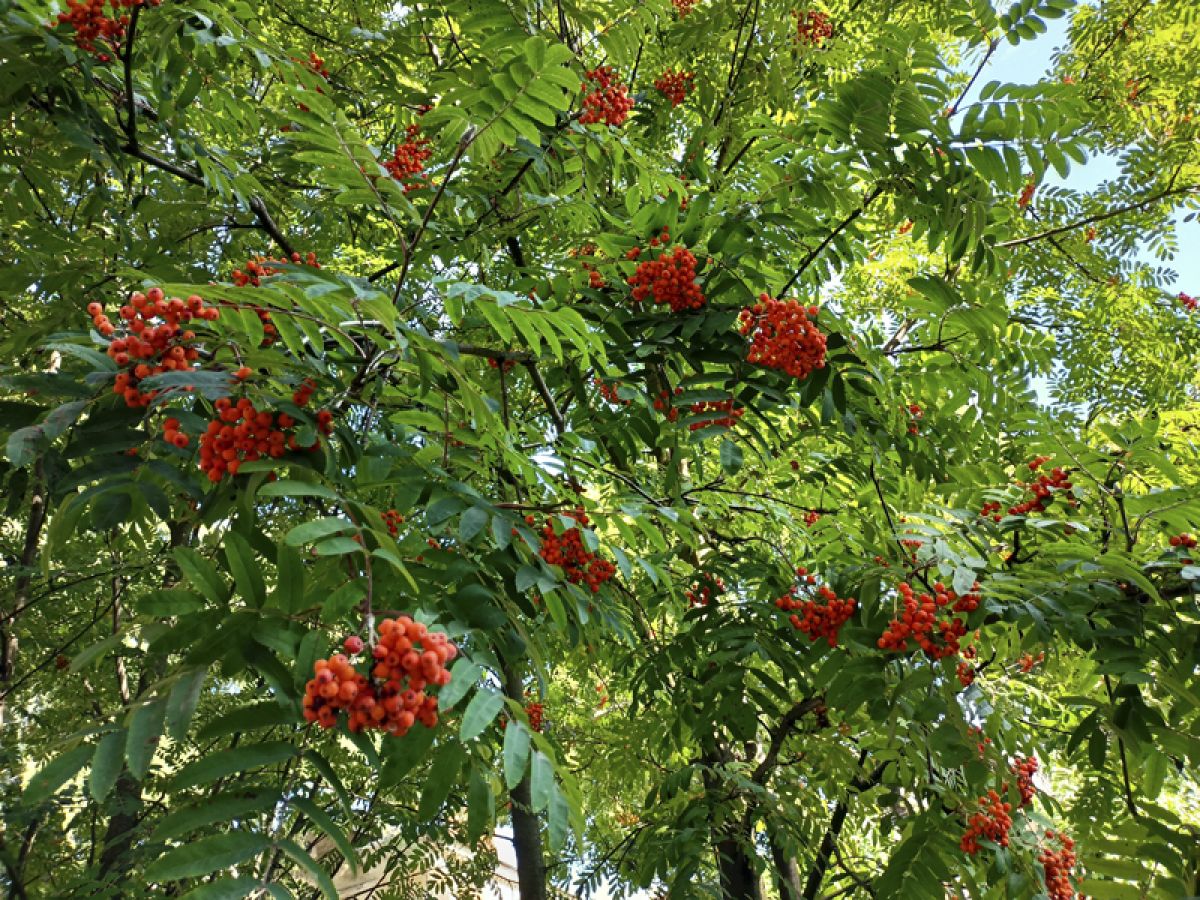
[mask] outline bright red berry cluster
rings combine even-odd
[[[167,442],[179,448],[184,448],[188,446],[190,442],[189,436],[180,430],[181,425],[178,419],[173,417],[168,417],[163,424],[163,439]]]
[[[200,441],[200,466],[211,482],[217,482],[227,475],[236,475],[243,462],[267,458],[280,458],[289,450],[316,449],[318,442],[301,449],[294,432],[297,422],[291,415],[281,412],[258,411],[249,398],[242,398],[235,404],[226,397],[215,402],[218,417],[210,422]],[[327,436],[332,430],[332,413],[322,409],[316,416],[317,429]]]
[[[98,47],[96,42],[102,42],[108,45],[114,53],[119,52],[131,16],[122,11],[111,18],[106,14],[106,6],[110,6],[115,10],[129,9],[148,4],[156,7],[162,0],[107,0],[67,0],[67,11],[58,14],[55,21],[50,23],[50,27],[67,24],[74,30],[74,42],[80,49],[92,54],[102,63],[110,62],[112,57],[102,46]]]
[[[282,270],[278,266],[290,263],[296,265],[306,265],[316,268],[320,268],[315,253],[310,252],[303,256],[297,252],[293,252],[290,259],[267,257],[260,256],[249,259],[243,269],[234,270],[231,275],[231,281],[238,287],[250,286],[259,287],[262,279],[277,274]]]
[[[685,17],[692,11],[693,7],[697,4],[698,0],[672,0],[672,3],[680,19]]]
[[[802,12],[793,10],[792,15],[796,20],[797,33],[794,39],[796,43],[812,46],[820,46],[833,35],[833,24],[826,14],[813,10],[807,10]]]
[[[751,343],[748,355],[748,362],[770,368],[780,370],[797,379],[802,379],[825,365],[826,339],[813,322],[818,313],[818,307],[805,307],[795,300],[777,301],[764,292],[753,307],[741,310],[740,319],[740,332],[744,335],[751,334]]]
[[[911,434],[918,434],[919,430],[919,422],[923,417],[923,410],[917,403],[907,404],[906,411],[909,417],[908,432]]]
[[[821,516],[821,513],[815,510],[808,510],[803,517],[803,521],[806,527],[810,527],[820,520]]]
[[[961,616],[938,618],[938,612],[949,606],[954,613],[967,614],[977,609],[980,599],[978,582],[973,587],[972,592],[960,597],[940,583],[935,583],[933,596],[927,593],[917,594],[909,584],[901,583],[898,588],[905,610],[899,619],[892,619],[887,629],[876,643],[880,649],[902,652],[908,650],[908,639],[913,640],[929,658],[937,660],[960,653],[960,640],[966,633],[966,625]]]
[[[493,369],[502,369],[506,373],[512,370],[516,365],[516,361],[512,359],[505,359],[501,362],[494,358],[488,356],[487,361],[488,366]]]
[[[405,521],[405,517],[394,509],[389,509],[381,512],[381,517],[391,536],[396,537],[399,532],[399,526]]]
[[[567,528],[561,535],[556,533],[551,521],[547,519],[542,529],[540,555],[545,562],[562,567],[569,582],[577,584],[583,583],[594,593],[598,592],[603,584],[614,576],[616,566],[584,548],[582,533],[578,527]],[[567,514],[581,526],[589,525],[589,519],[581,508]]]
[[[726,590],[726,586],[722,578],[708,573],[702,573],[685,593],[690,606],[706,606]]]
[[[1076,885],[1073,881],[1077,862],[1074,842],[1068,835],[1047,830],[1045,835],[1047,843],[1043,844],[1038,859],[1044,869],[1046,893],[1051,900],[1073,900],[1076,896]],[[1058,848],[1053,847],[1050,842],[1058,841]]]
[[[672,251],[663,250],[656,259],[642,261],[627,282],[632,288],[632,298],[635,303],[640,303],[650,297],[656,305],[669,305],[672,312],[678,313],[703,307],[706,300],[696,281],[696,257],[685,247],[677,247]]]
[[[1018,200],[1018,204],[1019,208],[1024,209],[1029,206],[1037,189],[1037,185],[1032,181],[1028,181],[1023,187]]]
[[[744,415],[745,409],[735,405],[735,401],[732,397],[721,401],[703,401],[695,403],[690,406],[690,413],[698,415],[705,415],[705,418],[689,423],[689,431],[696,431],[709,426],[718,426],[732,429]]]
[[[1200,300],[1182,292],[1178,296],[1178,300],[1183,307],[1189,311],[1193,312],[1200,308]]]
[[[1044,512],[1052,500],[1055,491],[1064,492],[1071,490],[1072,484],[1067,474],[1063,469],[1056,467],[1051,470],[1050,474],[1040,474],[1035,482],[1024,486],[1032,496],[1028,499],[1011,507],[1008,511],[1010,515],[1023,515],[1032,511]],[[1047,456],[1038,456],[1027,464],[1031,472],[1036,472],[1051,457]],[[1073,506],[1078,504],[1073,497],[1068,497],[1068,502]]]
[[[1002,517],[1000,512],[1001,504],[997,501],[989,501],[984,503],[980,510],[979,516],[986,518],[990,517],[995,522],[999,522]]]
[[[314,678],[307,682],[303,704],[304,719],[328,729],[334,726],[341,711],[347,712],[347,727],[352,733],[368,729],[382,730],[398,737],[404,736],[417,720],[430,729],[437,725],[437,697],[425,693],[426,687],[446,685],[452,677],[445,665],[456,657],[457,650],[444,633],[433,632],[405,615],[395,619],[384,619],[379,624],[379,641],[370,649],[374,663],[366,676],[360,673],[344,653],[314,663]],[[360,638],[345,643],[355,656],[364,646]]]
[[[652,406],[656,411],[665,413],[666,418],[671,422],[677,421],[679,414],[679,409],[673,405],[673,396],[671,391],[664,389],[659,394],[659,396],[652,401]],[[674,397],[683,394],[683,388],[677,387],[674,390]]]
[[[1197,544],[1197,539],[1189,533],[1181,533],[1181,534],[1169,537],[1169,542],[1170,546],[1188,549],[1196,548]]]
[[[331,76],[328,70],[325,66],[325,61],[314,52],[310,51],[308,59],[303,61],[303,65],[313,73],[327,80]]]
[[[960,848],[966,853],[974,856],[980,849],[979,838],[989,840],[1001,847],[1007,847],[1009,840],[1008,836],[1012,821],[1010,816],[1011,804],[1003,801],[995,790],[989,790],[988,795],[979,800],[980,809],[971,815],[966,831],[960,841]]]
[[[974,683],[978,673],[973,661],[977,656],[977,650],[972,644],[962,648],[961,654],[962,658],[956,667],[956,676],[962,687],[967,687]]]
[[[1018,663],[1019,669],[1023,674],[1027,674],[1044,661],[1045,657],[1044,652],[1038,652],[1036,655],[1027,653],[1023,654]]]
[[[595,377],[593,382],[602,399],[614,405],[623,405],[627,406],[631,404],[631,400],[624,400],[619,397],[617,385],[606,382],[599,377]]]
[[[672,107],[676,107],[684,102],[688,94],[694,87],[694,72],[676,72],[671,69],[667,69],[654,81],[654,86],[666,98],[671,102]]]
[[[529,723],[531,729],[537,732],[541,732],[543,724],[544,714],[544,706],[539,702],[531,701],[525,705],[525,710]]]
[[[219,316],[217,307],[207,306],[199,296],[193,295],[184,300],[177,298],[166,298],[161,288],[155,287],[145,292],[133,292],[128,303],[120,308],[120,317],[123,321],[122,334],[112,340],[107,349],[107,354],[123,371],[116,376],[114,392],[122,395],[128,407],[146,407],[157,395],[157,391],[141,391],[138,386],[142,380],[164,372],[188,369],[198,357],[198,352],[191,344],[197,335],[181,326],[194,319],[213,321]],[[115,335],[116,328],[104,313],[100,303],[88,303],[87,310],[98,332],[105,337]]]
[[[816,576],[809,573],[805,567],[797,567],[798,581],[787,594],[774,600],[776,607],[791,614],[789,619],[793,627],[808,635],[811,643],[824,638],[830,647],[837,647],[839,630],[856,610],[856,600],[852,598],[838,598],[836,592],[825,585],[817,586]]]
[[[1017,778],[1017,786],[1021,800],[1019,806],[1024,807],[1030,804],[1037,792],[1034,782],[1034,777],[1039,768],[1039,764],[1036,756],[1026,757],[1016,756],[1011,764],[1011,768]]]
[[[581,125],[603,123],[614,126],[623,126],[635,103],[628,94],[627,87],[616,77],[612,68],[607,66],[601,66],[587,72],[581,90],[587,92],[583,98],[583,111],[579,119]]]
[[[429,139],[421,136],[419,124],[408,125],[406,132],[406,140],[395,147],[392,159],[384,161],[384,167],[394,179],[401,182],[405,193],[423,186],[428,176],[424,171],[424,166],[433,153]]]

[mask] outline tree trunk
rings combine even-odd
[[[716,845],[721,893],[724,900],[761,900],[761,893],[754,867],[744,842],[736,836],[723,838]]]
[[[773,835],[770,839],[770,847],[775,873],[775,881],[781,900],[802,900],[803,892],[801,873],[794,857],[787,853],[783,847]]]
[[[510,792],[513,844],[516,857],[520,900],[547,900],[546,873],[539,818],[531,809],[531,794],[530,777],[528,773]],[[521,677],[509,662],[504,662],[505,695],[519,703],[525,701]]]

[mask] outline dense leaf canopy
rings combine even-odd
[[[0,219],[0,553],[0,881],[12,897],[478,896],[495,868],[494,832],[514,845],[523,900],[558,891],[720,898],[1177,898],[1200,894],[1200,575],[1193,536],[1200,531],[1200,310],[1173,282],[1177,224],[1200,200],[1200,10],[1192,0],[857,0],[433,0],[423,3],[172,0],[0,0],[3,209]],[[1063,38],[1045,77],[1011,85],[990,78],[997,56],[1053,29]],[[1095,184],[1073,177],[1100,159],[1116,174]]]

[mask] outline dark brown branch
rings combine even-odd
[[[822,254],[832,241],[864,213],[869,206],[883,191],[882,186],[877,186],[870,191],[861,204],[844,219],[812,250],[806,255],[793,275],[777,294],[777,299],[784,299],[787,293],[799,279],[805,270]]]
[[[1006,248],[1022,246],[1131,212],[1138,211],[1169,197],[1200,191],[1200,186],[1188,186],[1184,187],[1168,189],[1147,199],[1112,210],[1039,232],[1035,234],[995,244],[996,248]]]

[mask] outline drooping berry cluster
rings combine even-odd
[[[673,422],[677,421],[679,414],[679,410],[673,403],[673,396],[681,395],[684,390],[680,387],[676,387],[673,393],[667,389],[662,390],[656,398],[652,401],[652,405],[655,410],[659,412],[663,412],[668,421]]]
[[[307,682],[303,704],[304,718],[327,729],[335,726],[340,712],[347,712],[347,727],[352,733],[374,728],[402,738],[417,720],[430,729],[437,725],[437,697],[425,692],[427,687],[443,686],[450,681],[450,671],[444,666],[456,657],[457,650],[444,633],[432,632],[406,615],[395,619],[384,619],[379,624],[379,640],[371,649],[372,663],[367,676],[358,671],[346,655],[340,653],[314,663],[314,678]],[[346,642],[347,650],[354,656],[365,647],[360,637]]]
[[[980,848],[979,839],[986,839],[1002,847],[1007,847],[1012,820],[1010,816],[1011,804],[1003,801],[995,790],[989,790],[988,795],[979,799],[980,809],[969,817],[967,828],[959,843],[962,851],[971,855],[976,854]]]
[[[1051,900],[1073,900],[1076,896],[1075,870],[1077,865],[1074,842],[1068,835],[1047,830],[1045,835],[1046,841],[1042,846],[1038,859],[1044,870],[1046,893]],[[1052,846],[1052,841],[1057,841],[1058,848]]]
[[[541,732],[543,724],[544,714],[544,707],[540,702],[532,701],[526,704],[525,709],[526,715],[531,729],[537,732]]]
[[[665,250],[656,259],[642,261],[627,282],[632,288],[632,298],[635,303],[641,303],[649,297],[655,304],[668,305],[673,312],[677,313],[700,308],[705,305],[705,298],[696,281],[696,257],[687,249],[680,246],[669,252]],[[664,228],[662,242],[669,240],[669,234]]]
[[[595,377],[593,382],[602,399],[614,405],[622,405],[626,406],[630,405],[632,401],[628,400],[624,400],[619,397],[617,385],[605,381],[599,377]]]
[[[181,423],[177,418],[169,417],[163,422],[163,439],[168,443],[179,448],[184,448],[188,446],[190,442],[189,436],[181,431]]]
[[[216,482],[227,476],[236,475],[241,465],[247,461],[282,457],[288,450],[315,449],[319,441],[302,448],[298,443],[294,429],[298,423],[292,416],[282,412],[258,411],[249,398],[242,398],[235,404],[226,397],[215,402],[218,417],[210,422],[200,440],[200,466],[210,480]],[[322,409],[316,416],[317,429],[326,436],[332,431],[332,413]]]
[[[290,259],[260,256],[249,259],[243,268],[234,270],[231,274],[231,281],[238,287],[250,286],[257,287],[261,286],[261,279],[275,275],[282,271],[278,266],[290,264],[301,265],[306,265],[316,268],[321,268],[314,252],[309,252],[303,256],[298,252],[293,252]]]
[[[694,89],[694,72],[676,72],[671,69],[667,69],[654,81],[654,86],[665,98],[669,100],[673,108],[678,106],[684,102],[689,92]]]
[[[584,584],[595,594],[615,573],[615,566],[585,548],[580,527],[567,528],[562,534],[557,534],[551,521],[547,520],[542,528],[540,555],[545,562],[562,567],[569,583]],[[566,514],[581,526],[587,526],[590,520],[581,508]]]
[[[709,426],[718,426],[728,428],[734,427],[743,416],[745,411],[743,407],[735,406],[735,401],[732,397],[725,400],[717,401],[703,401],[695,403],[690,406],[690,413],[698,415],[704,415],[705,418],[689,423],[689,431],[696,431]]]
[[[394,509],[389,509],[381,512],[381,517],[391,536],[394,537],[398,536],[399,531],[399,527],[405,520],[404,516]]]
[[[1193,312],[1200,308],[1200,300],[1185,293],[1180,292],[1178,296],[1179,303],[1188,311]]]
[[[810,527],[821,519],[821,513],[815,510],[809,510],[804,515],[803,520],[805,527]]]
[[[1183,533],[1169,537],[1169,546],[1174,547],[1188,549],[1194,549],[1197,545],[1197,538],[1188,533]]]
[[[909,433],[915,435],[919,433],[919,422],[923,417],[923,409],[916,403],[907,404],[906,410],[909,419],[908,430]]]
[[[615,74],[613,68],[606,66],[601,66],[587,72],[581,90],[586,92],[583,98],[583,111],[578,121],[583,125],[601,123],[619,127],[624,124],[635,103],[628,93],[627,88]]]
[[[383,162],[384,167],[394,179],[402,183],[405,193],[423,186],[428,177],[424,170],[425,164],[433,154],[429,139],[421,136],[419,124],[413,123],[406,128],[406,139],[395,147],[392,158]]]
[[[1020,482],[1027,490],[1031,496],[1026,500],[1009,508],[1008,513],[1012,515],[1024,515],[1032,511],[1042,512],[1046,510],[1056,491],[1069,492],[1073,485],[1064,469],[1056,467],[1051,470],[1050,474],[1040,474],[1036,481],[1027,485]],[[1051,457],[1047,456],[1038,456],[1027,464],[1031,472],[1036,472]],[[1073,496],[1068,496],[1068,503],[1073,506],[1078,505]]]
[[[510,359],[505,359],[501,362],[494,358],[488,356],[487,361],[488,366],[493,369],[500,369],[505,373],[511,371],[516,365],[516,360]]]
[[[976,649],[972,644],[962,648],[961,654],[962,658],[956,667],[956,677],[963,688],[967,687],[974,683],[978,673],[974,661],[978,655]]]
[[[1023,187],[1018,199],[1018,204],[1019,208],[1024,209],[1030,205],[1037,188],[1036,182],[1029,181]]]
[[[1039,764],[1036,756],[1024,757],[1016,756],[1011,764],[1011,768],[1017,778],[1017,787],[1021,798],[1019,806],[1023,808],[1031,803],[1037,792],[1034,782],[1034,777],[1039,768]]]
[[[158,395],[157,391],[141,391],[138,384],[145,379],[165,372],[188,369],[198,357],[198,351],[192,344],[196,337],[195,333],[181,327],[194,319],[213,321],[219,316],[219,309],[206,305],[200,296],[193,295],[184,300],[177,298],[166,298],[161,288],[155,287],[144,293],[139,291],[132,294],[129,303],[121,307],[119,313],[123,322],[121,335],[113,339],[107,349],[107,354],[122,371],[115,377],[114,392],[122,395],[128,407],[146,407]],[[116,328],[104,313],[100,303],[88,303],[87,310],[98,332],[105,337],[115,335]]]
[[[990,517],[994,522],[999,522],[1002,517],[1000,512],[1001,506],[1000,502],[996,501],[989,501],[984,503],[980,510],[979,515],[984,518]]]
[[[722,578],[710,573],[702,573],[699,577],[684,594],[690,606],[707,606],[714,599],[726,591],[726,586]]]
[[[967,628],[961,616],[939,618],[938,612],[949,606],[954,613],[967,614],[977,609],[980,599],[978,583],[974,584],[971,592],[960,597],[940,583],[935,583],[933,596],[927,593],[917,594],[909,584],[903,582],[897,587],[905,610],[899,619],[892,619],[887,629],[876,643],[880,649],[902,652],[908,650],[908,641],[912,639],[930,659],[937,660],[960,653],[960,639],[966,634]]]
[[[110,62],[112,58],[105,45],[114,53],[119,53],[130,19],[129,13],[120,11],[144,5],[158,6],[162,0],[107,0],[67,0],[67,11],[58,14],[50,27],[67,24],[74,30],[74,42],[79,49],[92,54],[102,63]],[[110,18],[105,12],[110,5],[116,14]]]
[[[833,26],[829,17],[821,11],[811,10],[793,11],[792,15],[796,20],[796,34],[794,39],[796,43],[811,46],[820,46],[833,35]]]
[[[751,343],[747,359],[750,363],[782,371],[798,380],[825,366],[826,339],[813,322],[819,312],[817,306],[805,307],[794,299],[783,301],[774,299],[764,292],[753,307],[741,310],[740,319],[740,332],[744,335],[751,334]]]
[[[789,619],[793,627],[808,635],[811,643],[824,638],[830,647],[837,647],[839,630],[856,610],[856,600],[852,598],[838,598],[837,593],[826,585],[817,586],[817,578],[804,567],[796,568],[798,582],[792,586],[788,593],[774,601],[777,608],[790,613]]]
[[[1023,674],[1027,674],[1044,661],[1045,657],[1044,651],[1036,654],[1024,653],[1018,663],[1019,669]]]

